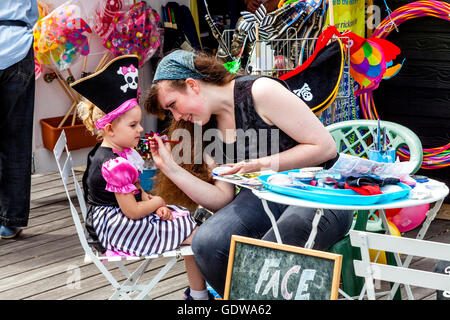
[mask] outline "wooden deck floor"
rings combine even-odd
[[[67,300],[105,300],[112,294],[112,287],[93,264],[85,264],[83,250],[78,240],[66,197],[59,174],[53,173],[40,175],[33,175],[32,180],[31,207],[29,223],[18,238],[9,240],[0,239],[0,300],[6,299],[15,300],[21,299],[32,300],[52,300],[56,299]],[[155,299],[168,300],[179,300],[188,284],[183,261],[179,261],[157,286],[152,292],[151,297]],[[450,220],[436,219],[432,224],[425,239],[441,242],[450,243]],[[412,262],[411,267],[423,270],[433,270],[435,261],[429,259],[417,259]],[[416,299],[435,299],[435,291],[426,289],[413,287],[413,292]],[[151,278],[163,265],[165,257],[152,262],[144,277]],[[416,229],[402,236],[414,237],[418,230]],[[127,262],[132,268],[138,262]],[[119,269],[112,269],[114,274],[120,274]],[[74,285],[73,279],[76,278],[81,280]],[[75,200],[75,193],[73,189],[70,193]],[[81,171],[77,173],[81,182]]]

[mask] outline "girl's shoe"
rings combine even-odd
[[[183,299],[186,300],[195,300],[190,294],[190,287],[186,287],[188,288],[185,290]],[[215,300],[215,299],[212,293],[208,291],[208,300]]]
[[[2,225],[1,227],[0,225],[0,238],[5,239],[10,239],[16,237],[22,230],[22,228],[18,227],[7,227]]]

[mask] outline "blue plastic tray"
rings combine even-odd
[[[265,188],[271,191],[311,201],[326,203],[345,205],[370,205],[378,203],[387,203],[407,197],[411,189],[408,185],[401,183],[397,184],[403,189],[398,191],[383,194],[366,196],[360,194],[350,189],[332,189],[316,187],[309,185],[304,189],[293,187],[274,185],[267,181],[269,177],[274,174],[269,174],[260,176],[257,178],[261,181]],[[277,173],[278,174],[284,174],[288,175],[289,172],[299,172],[299,169],[286,171]]]

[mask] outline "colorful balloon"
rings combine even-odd
[[[425,204],[417,206],[397,209],[390,209],[386,210],[386,214],[389,220],[397,227],[400,232],[406,232],[411,230],[417,227],[425,220],[427,211],[429,210],[429,204]],[[389,218],[388,215],[388,210],[389,212]]]

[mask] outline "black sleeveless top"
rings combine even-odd
[[[223,163],[227,163],[238,162],[243,160],[252,159],[268,156],[287,150],[299,143],[293,139],[277,127],[266,123],[258,114],[255,109],[251,91],[254,81],[263,76],[251,75],[240,76],[235,79],[234,92],[236,136],[236,141],[232,143],[223,143]],[[281,83],[289,89],[286,83],[279,79],[269,77]]]
[[[89,153],[87,159],[87,167],[84,173],[82,181],[85,198],[85,200],[89,205],[100,206],[112,206],[119,207],[119,206],[114,193],[106,190],[106,181],[101,174],[101,170],[104,163],[119,156],[119,155],[113,152],[112,148],[101,146],[99,142]],[[141,193],[135,195],[136,201],[141,201]]]
[[[277,81],[290,90],[289,86],[282,80],[267,76],[251,75],[240,76],[235,79],[234,92],[236,135],[236,141],[228,144],[223,142],[222,153],[222,163],[233,163],[250,159],[255,159],[279,153],[289,149],[300,144],[276,126],[267,124],[258,114],[255,109],[251,89],[254,82],[261,77],[267,77]],[[334,158],[327,161],[319,165],[326,169],[331,167],[338,159],[339,155]],[[275,104],[273,107],[278,108]],[[216,156],[215,160],[218,160]]]

